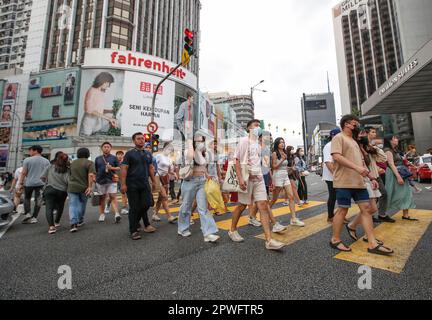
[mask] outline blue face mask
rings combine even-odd
[[[261,136],[263,132],[262,128],[259,127],[252,130],[253,135],[257,137]]]

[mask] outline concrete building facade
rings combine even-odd
[[[250,95],[231,95],[227,92],[222,92],[218,93],[209,93],[208,95],[211,101],[216,104],[227,104],[235,111],[237,120],[237,124],[245,128],[248,122],[254,119],[255,115],[254,108],[254,103]]]

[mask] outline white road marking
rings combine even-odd
[[[12,215],[12,219],[10,223],[6,226],[2,228],[4,229],[1,231],[0,232],[0,240],[8,230],[14,223],[19,217],[21,215],[17,213],[17,214]]]

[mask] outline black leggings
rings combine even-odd
[[[327,204],[328,212],[328,218],[330,219],[334,218],[334,213],[336,201],[336,191],[333,186],[333,182],[331,181],[326,181],[327,186],[329,195]]]
[[[298,182],[298,192],[300,200],[307,201],[308,199],[308,192],[307,188],[306,177],[302,176],[301,176]]]
[[[68,195],[67,192],[58,190],[50,186],[45,189],[44,193],[46,205],[46,216],[49,226],[51,227],[60,222],[64,209],[65,202]],[[54,222],[54,210],[57,210],[56,218]]]

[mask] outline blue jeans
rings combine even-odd
[[[84,221],[84,217],[88,198],[87,197],[84,193],[73,193],[69,192],[68,194],[69,198],[69,208],[70,224],[72,225],[77,224]]]
[[[194,201],[196,198],[197,204],[197,208],[200,215],[201,227],[204,236],[217,233],[218,229],[212,214],[207,210],[207,200],[204,188],[206,180],[206,177],[194,177],[183,181],[181,189],[183,200],[179,215],[178,226],[178,231],[183,232],[189,230],[190,226],[190,220],[192,212],[191,212]]]

